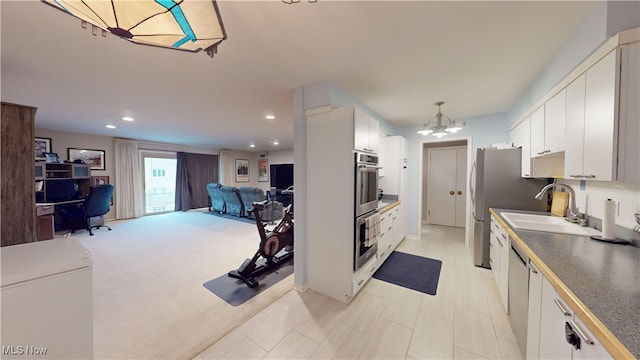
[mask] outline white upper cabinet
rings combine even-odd
[[[531,157],[537,157],[564,151],[564,147],[566,119],[566,90],[563,89],[535,111],[531,116]]]
[[[379,151],[379,122],[360,109],[356,108],[355,110],[354,123],[354,149],[359,150],[376,153]]]
[[[584,134],[585,106],[586,73],[582,75],[570,84],[567,88],[567,120],[566,125],[571,135],[566,138],[565,151],[565,169],[564,171],[565,177],[576,178],[580,178],[584,171],[584,150],[585,138]]]
[[[584,156],[585,170],[581,175],[599,180],[614,180],[614,163],[616,155],[617,126],[616,105],[616,86],[618,82],[616,74],[619,64],[617,60],[617,51],[613,51],[586,72],[585,105],[584,132],[584,138],[587,146],[584,146]]]
[[[638,134],[638,56],[640,44],[636,43],[612,51],[590,68],[567,87],[567,128],[571,135],[566,141],[565,162],[565,177],[577,179],[589,179],[607,181],[615,180],[629,182],[638,182],[637,139],[628,141]],[[633,53],[633,49],[636,49],[635,59],[627,54]],[[631,95],[635,93],[635,99],[631,100]]]
[[[532,157],[540,156],[545,154],[545,121],[544,117],[545,117],[544,105],[535,110],[531,115],[530,119],[530,141],[531,145],[530,152]]]
[[[395,136],[390,136],[385,138],[385,160],[379,164],[385,169],[384,175],[379,182],[379,187],[383,189],[384,194],[398,196],[398,200],[402,200],[401,195],[403,195],[403,182],[406,181],[406,165],[407,159],[406,157],[407,141],[404,137],[397,135]]]
[[[531,118],[527,117],[510,131],[510,141],[514,147],[521,147],[521,177],[532,177],[531,154]]]
[[[545,153],[555,153],[564,151],[565,132],[566,122],[566,89],[563,89],[549,100],[545,104],[545,114],[544,121],[545,125],[544,132]]]

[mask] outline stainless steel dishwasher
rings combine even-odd
[[[528,286],[529,280],[528,259],[522,250],[511,240],[511,246],[509,260],[508,283],[508,291],[509,317],[511,326],[523,357],[523,359],[526,355],[527,323],[528,313]]]

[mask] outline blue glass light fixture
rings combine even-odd
[[[149,45],[194,52],[205,51],[209,56],[213,56],[217,51],[217,47],[226,37],[219,11],[215,0],[210,1],[202,0],[96,0],[92,1],[84,0],[40,0],[96,27],[137,44]]]

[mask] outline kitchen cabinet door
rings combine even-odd
[[[586,72],[585,99],[584,136],[585,141],[584,152],[584,175],[597,180],[613,180],[615,175],[614,166],[617,154],[617,120],[616,111],[617,107],[616,92],[618,83],[617,70],[619,64],[615,49]]]
[[[534,264],[530,262],[529,265],[529,287],[527,327],[526,358],[529,359],[539,359],[540,328],[541,304],[543,276]]]
[[[497,219],[492,214],[491,218],[490,229],[490,263],[496,284],[506,313],[509,314],[508,291],[509,252],[510,241],[509,240],[509,236],[505,228],[501,226]]]
[[[530,131],[531,138],[531,157],[541,156],[545,154],[545,116],[544,105],[543,105],[532,113],[530,122],[531,132]]]
[[[393,249],[395,249],[404,238],[407,232],[406,221],[404,211],[405,203],[402,203],[393,209],[392,219],[393,235]]]
[[[568,85],[566,93],[567,113],[566,125],[570,132],[571,136],[566,137],[564,171],[565,177],[574,178],[581,178],[584,173],[584,150],[585,136],[584,132],[585,110],[586,73],[582,75]]]
[[[354,122],[354,149],[359,150],[376,153],[379,151],[379,122],[371,117],[363,111],[355,107]]]
[[[564,302],[548,280],[543,278],[542,285],[542,291],[540,312],[539,359],[571,359],[572,351],[572,347],[565,341],[565,323],[571,320],[573,315],[572,311]]]
[[[544,135],[545,151],[548,153],[556,153],[564,150],[565,133],[566,123],[566,89],[563,89],[546,102],[544,107],[545,111],[545,116],[544,121],[545,125],[544,130]]]
[[[514,147],[521,147],[521,176],[528,178],[532,176],[531,145],[531,117],[527,117],[519,124],[510,131],[510,141]]]
[[[378,267],[380,267],[388,257],[393,250],[393,237],[392,216],[391,216],[394,211],[393,209],[385,212],[380,215],[380,233],[378,236],[378,250],[377,254],[378,258]]]
[[[492,274],[496,283],[497,288],[499,288],[500,276],[499,277],[500,269],[500,247],[498,243],[498,236],[496,228],[495,222],[496,223],[495,217],[491,216],[490,242],[489,245],[490,246],[489,257],[489,263],[491,268]]]

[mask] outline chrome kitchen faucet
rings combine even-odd
[[[552,183],[554,184],[549,184],[543,187],[539,193],[535,195],[535,199],[541,200],[546,192],[550,189],[554,188],[559,187],[565,188],[569,193],[569,213],[567,219],[569,222],[578,224],[584,227],[588,225],[588,221],[584,213],[579,213],[576,206],[575,197],[575,192],[572,187],[566,184],[562,183]]]

